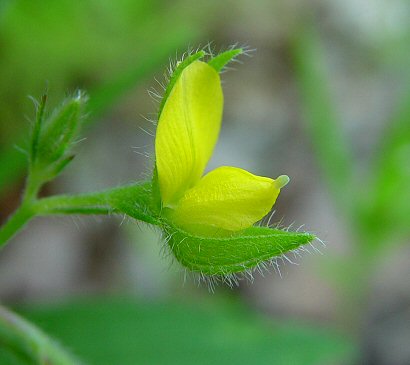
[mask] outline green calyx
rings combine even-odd
[[[167,226],[165,230],[167,234],[167,242],[178,261],[192,271],[201,273],[207,275],[228,275],[254,269],[260,265],[286,253],[297,249],[301,246],[311,242],[315,239],[314,235],[307,233],[289,232],[277,229],[273,229],[266,227],[251,227],[231,237],[211,237],[195,236],[175,227]]]

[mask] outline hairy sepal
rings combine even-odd
[[[244,51],[241,47],[236,49],[234,48],[221,53],[212,58],[208,61],[208,64],[212,67],[218,72],[221,72],[227,65],[228,64],[235,59],[235,58],[244,53]]]
[[[113,212],[121,212],[134,219],[155,225],[160,225],[160,220],[157,212],[152,209],[152,186],[151,182],[142,182],[116,189],[111,192],[108,197],[106,203],[113,208]]]
[[[67,154],[78,135],[79,128],[84,115],[84,106],[87,100],[87,96],[83,93],[79,91],[76,95],[65,100],[60,107],[56,108],[43,124],[36,138],[37,145],[36,152],[36,160],[34,163],[46,166],[57,162]]]
[[[263,227],[251,227],[236,234],[236,235],[228,237],[214,237],[196,236],[186,232],[174,226],[167,224],[164,228],[167,235],[167,243],[175,256],[180,263],[191,271],[198,272],[205,275],[226,275],[239,273],[256,268],[263,263],[313,241],[316,237],[309,233],[291,232]]]
[[[192,54],[186,57],[184,60],[180,61],[172,72],[168,84],[166,88],[159,108],[158,118],[159,120],[160,115],[167,100],[176,82],[183,71],[187,67],[194,62],[203,58],[207,54],[202,50]]]

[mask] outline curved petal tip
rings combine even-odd
[[[280,189],[287,185],[289,183],[290,179],[287,175],[282,175],[275,179],[275,183],[277,188]]]

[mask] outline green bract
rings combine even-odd
[[[285,253],[296,249],[302,245],[310,242],[316,237],[307,233],[286,232],[281,230],[264,227],[251,227],[246,229],[236,236],[226,237],[209,237],[195,236],[171,226],[166,229],[169,236],[168,243],[176,257],[182,264],[192,271],[199,272],[206,275],[227,275],[244,271],[255,268],[260,264]]]
[[[83,92],[79,91],[73,96],[68,98],[46,118],[45,111],[47,96],[43,96],[38,107],[36,118],[33,129],[30,151],[30,167],[31,173],[36,175],[44,182],[55,178],[74,157],[70,152],[71,147],[76,140],[84,112],[84,108],[87,98]]]

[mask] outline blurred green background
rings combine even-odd
[[[319,243],[301,258],[290,258],[299,265],[282,262],[279,273],[255,274],[254,283],[242,282],[237,289],[218,287],[213,295],[180,267],[161,255],[162,243],[156,231],[122,219],[80,217],[36,219],[0,253],[0,300],[46,330],[89,364],[375,364],[404,365],[410,363],[410,131],[410,3],[406,0],[306,1],[209,1],[205,2],[120,0],[54,1],[0,1],[0,221],[16,208],[24,181],[25,156],[20,150],[26,145],[34,107],[28,96],[39,97],[47,88],[52,106],[79,87],[90,92],[89,118],[74,162],[60,178],[46,187],[44,194],[94,191],[139,179],[150,173],[154,128],[146,119],[154,118],[158,106],[146,92],[163,80],[170,61],[180,57],[187,49],[210,44],[217,51],[235,43],[257,50],[223,74],[225,100],[224,123],[215,154],[207,169],[222,165],[240,166],[257,174],[274,177],[287,173],[292,179],[277,201],[272,221],[314,232],[327,244],[325,248]],[[21,363],[0,344],[0,363],[6,365]]]

